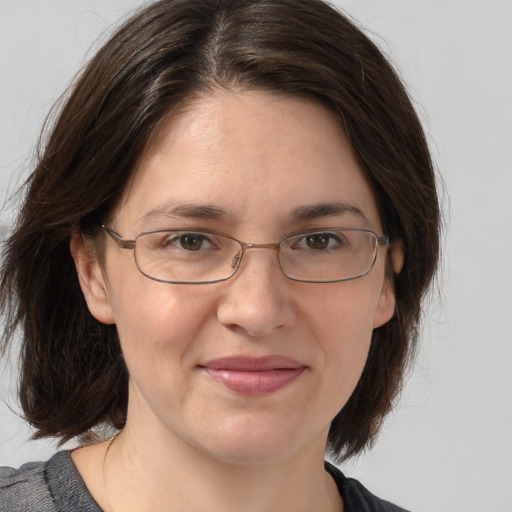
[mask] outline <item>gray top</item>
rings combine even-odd
[[[0,468],[0,512],[102,512],[89,493],[72,460],[70,451],[59,451],[48,462],[37,462],[25,464],[18,470],[6,467]],[[346,512],[406,512],[405,510],[380,499],[371,494],[365,487],[356,480],[347,478],[335,467],[326,462],[326,469],[334,478],[344,502]]]
[[[28,463],[16,470],[4,467],[0,469],[0,512],[102,512],[87,490],[72,460],[70,451],[59,451],[49,461]]]

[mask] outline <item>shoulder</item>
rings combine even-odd
[[[25,464],[18,469],[0,467],[0,512],[62,512],[72,510],[76,512],[101,512],[87,491],[85,486],[72,461],[69,450],[56,453],[48,462],[38,462]]]
[[[345,508],[345,512],[407,512],[406,510],[375,496],[358,481],[352,478],[348,478],[337,468],[326,461],[325,466],[327,471],[331,474],[337,485],[344,502]]]
[[[24,512],[28,510],[35,510],[43,512],[50,511],[54,511],[49,490],[46,484],[44,475],[45,463],[41,462],[27,463],[16,470],[12,468],[4,467],[0,467],[0,512]]]

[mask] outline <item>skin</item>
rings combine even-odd
[[[106,443],[74,451],[73,460],[95,499],[104,510],[122,511],[342,510],[342,501],[322,465],[330,422],[350,397],[364,368],[373,329],[390,320],[394,310],[394,292],[385,279],[386,248],[380,246],[374,269],[362,278],[338,283],[316,284],[291,281],[283,275],[274,250],[248,250],[235,277],[219,284],[179,285],[151,281],[136,269],[132,251],[121,249],[108,237],[100,259],[77,234],[70,243],[85,297],[92,314],[103,323],[116,323],[130,376],[127,426],[107,451]],[[166,120],[143,155],[122,198],[111,217],[108,225],[128,240],[147,229],[182,227],[219,231],[250,243],[276,242],[289,233],[313,228],[364,227],[383,235],[374,196],[336,119],[327,110],[306,100],[253,91],[237,92],[220,91],[197,98]],[[255,397],[237,393],[210,378],[201,368],[208,360],[235,355],[255,357],[277,355],[293,358],[306,368],[293,382],[275,392]],[[299,219],[292,211],[314,205],[342,202],[359,209],[365,217],[347,211]],[[177,205],[212,206],[225,212],[224,216],[168,214],[164,212]],[[395,270],[400,268],[401,255],[398,248],[392,248]]]

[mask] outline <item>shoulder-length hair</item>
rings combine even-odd
[[[391,321],[374,330],[367,364],[353,395],[332,422],[327,446],[337,459],[352,457],[373,441],[401,386],[405,368],[414,351],[423,298],[436,269],[439,249],[439,210],[433,166],[422,128],[405,88],[383,54],[353,22],[321,0],[162,0],[146,7],[124,23],[90,61],[75,84],[50,133],[40,157],[26,184],[24,203],[12,235],[5,243],[1,273],[0,305],[5,318],[4,345],[8,344],[19,327],[22,336],[20,398],[25,417],[36,429],[35,437],[55,436],[63,441],[85,434],[101,424],[122,428],[126,420],[128,378],[115,326],[101,324],[90,314],[80,289],[68,243],[74,231],[93,237],[124,189],[141,154],[161,122],[178,105],[196,95],[217,89],[262,90],[310,99],[326,107],[340,123],[375,194],[384,232],[402,244],[406,258],[401,273],[390,275],[396,295],[396,311]]]

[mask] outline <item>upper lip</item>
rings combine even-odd
[[[272,355],[268,356],[257,357],[251,356],[229,356],[210,360],[199,366],[214,370],[250,371],[268,371],[282,369],[292,369],[303,368],[305,365],[290,357],[278,355]]]

